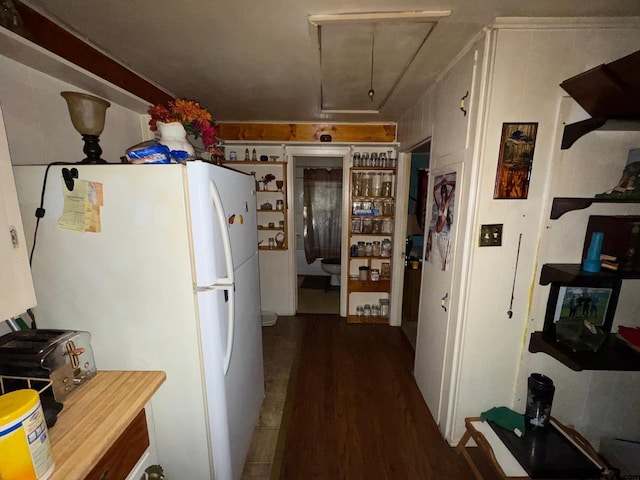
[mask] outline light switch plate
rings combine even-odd
[[[481,226],[479,246],[481,247],[490,246],[502,246],[502,234],[503,224],[483,224]]]

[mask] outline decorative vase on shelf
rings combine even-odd
[[[172,151],[186,151],[191,157],[195,156],[195,150],[192,144],[187,139],[187,133],[181,122],[174,122],[166,123],[158,121],[157,124],[160,137],[157,142],[166,146]]]

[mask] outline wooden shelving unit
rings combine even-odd
[[[258,217],[258,233],[259,251],[288,251],[287,188],[287,163],[282,161],[227,161],[222,162],[224,166],[249,174],[254,174],[256,181],[257,213]],[[267,183],[266,188],[260,180],[268,174],[275,175],[275,180]],[[276,238],[280,233],[283,237],[283,246],[275,245]],[[283,181],[282,189],[274,188],[277,181]],[[282,209],[277,209],[277,201],[282,201]],[[273,237],[274,245],[270,246],[269,241]],[[273,208],[260,208],[268,204]],[[273,222],[273,226],[268,225]]]
[[[395,219],[395,201],[396,171],[394,167],[385,166],[369,167],[355,166],[350,168],[350,198],[351,214],[349,218],[349,246],[358,245],[358,242],[371,243],[375,242],[392,241]],[[391,289],[391,279],[382,277],[382,263],[389,264],[389,276],[392,269],[392,250],[383,256],[379,253],[362,256],[349,256],[348,267],[349,279],[347,285],[347,323],[369,323],[386,324],[390,321],[387,316],[375,315],[362,316],[357,314],[357,306],[376,305],[383,299],[389,300]],[[387,189],[388,195],[374,194],[373,188],[366,195],[356,189],[354,183],[356,174],[369,175],[378,175],[381,182],[385,180],[391,182],[391,187]],[[372,280],[370,276],[366,280],[352,279],[353,276],[358,274],[361,266],[379,270],[381,276],[380,280]],[[372,224],[372,231],[362,231],[365,227],[359,228],[353,226],[359,224]],[[375,204],[379,206],[386,204],[389,211],[383,212],[382,208],[373,208]],[[368,204],[369,208],[356,208],[357,204]],[[381,228],[384,221],[387,228]]]

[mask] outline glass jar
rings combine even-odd
[[[357,257],[358,255],[358,247],[356,244],[352,244],[350,248],[350,256],[353,257]]]
[[[351,221],[351,233],[361,233],[362,223],[361,219],[359,218],[352,218]]]
[[[373,247],[371,242],[367,242],[365,245],[365,256],[369,257],[373,255]]]
[[[392,233],[392,228],[393,224],[391,218],[385,218],[383,219],[382,220],[382,233]]]
[[[381,315],[381,309],[379,304],[374,304],[372,305],[371,306],[371,316],[380,317]]]
[[[389,174],[385,174],[382,176],[381,195],[381,196],[386,197],[391,197],[392,191],[392,176]]]
[[[383,239],[381,245],[381,256],[384,257],[390,257],[391,255],[392,243],[390,239]]]
[[[380,200],[374,200],[372,203],[373,210],[374,210],[373,214],[376,215],[382,215],[383,213],[384,202]]]
[[[362,166],[365,167],[371,167],[371,160],[368,152],[364,152],[362,155]]]
[[[382,184],[382,175],[378,172],[376,172],[371,174],[372,181],[371,194],[372,196],[377,197],[381,196]]]
[[[382,263],[381,264],[381,271],[380,276],[382,280],[386,280],[390,279],[390,263],[388,262],[384,262]]]
[[[372,177],[370,173],[364,173],[362,176],[361,195],[367,197],[372,195]]]
[[[381,242],[379,241],[373,241],[373,248],[372,253],[373,251],[373,256],[381,256]]]
[[[380,299],[379,304],[380,302],[380,316],[387,318],[389,315],[389,300],[387,299]]]
[[[375,234],[380,234],[382,231],[382,219],[378,218],[374,218],[373,220],[372,218],[372,233]]]
[[[370,304],[366,304],[363,306],[364,316],[366,317],[370,317],[371,315],[371,306]]]
[[[372,218],[368,217],[362,219],[362,233],[365,234],[371,234],[372,232]]]
[[[369,267],[367,266],[360,266],[359,269],[359,280],[362,281],[367,281],[369,277]]]
[[[353,166],[356,167],[360,167],[361,165],[361,156],[360,152],[356,152],[354,153],[353,162]]]
[[[375,268],[370,270],[370,280],[373,281],[379,281],[380,279],[380,274],[379,269],[375,269]]]
[[[352,202],[352,214],[356,215],[358,211],[362,209],[362,202],[360,201],[355,200],[353,201]]]
[[[383,205],[383,215],[386,216],[393,216],[394,214],[394,202],[392,201],[385,201]]]
[[[352,174],[353,192],[353,196],[361,196],[362,194],[362,178],[363,174],[359,172],[355,172]]]
[[[363,306],[360,305],[356,307],[356,315],[359,317],[364,317],[364,310]]]
[[[357,245],[358,245],[357,256],[360,257],[364,257],[366,253],[365,244],[365,242],[363,241],[359,241]]]

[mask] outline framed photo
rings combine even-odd
[[[597,351],[606,340],[611,330],[620,289],[620,282],[615,280],[598,284],[560,284],[552,283],[545,317],[544,332],[548,339],[553,339],[568,346],[575,351],[581,351],[585,350]]]
[[[494,193],[494,199],[527,199],[529,185],[533,162],[538,123],[503,123]]]

